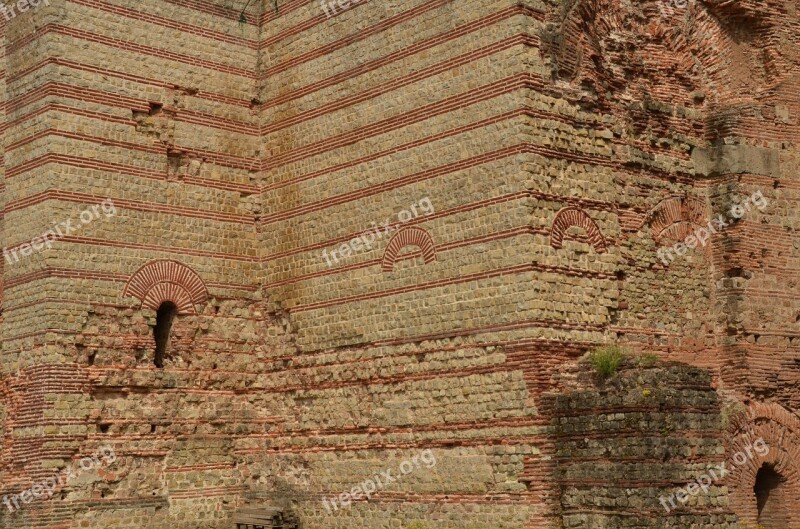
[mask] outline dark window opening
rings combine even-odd
[[[775,470],[774,466],[764,464],[757,473],[754,491],[757,501],[758,523],[766,529],[782,529],[788,526],[788,512],[786,507],[785,488],[785,480],[782,475]]]
[[[758,513],[760,517],[769,499],[770,493],[780,485],[780,475],[770,466],[764,465],[759,470],[756,477],[756,482],[754,487],[754,491],[757,499]]]
[[[162,368],[163,364],[164,356],[168,348],[171,328],[177,313],[177,306],[173,303],[168,301],[161,304],[157,311],[156,320],[156,324],[154,328],[154,336],[156,346],[154,360],[156,367]]]

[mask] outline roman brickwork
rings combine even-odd
[[[258,21],[240,24],[230,8],[210,3],[51,2],[6,23],[6,146],[5,225],[14,227],[3,244],[15,249],[56,223],[71,219],[74,229],[45,249],[6,265],[3,313],[5,432],[3,451],[3,494],[18,493],[62,468],[75,468],[80,459],[103,445],[113,446],[118,460],[113,466],[79,470],[51,501],[24,503],[12,513],[4,506],[3,527],[176,527],[218,526],[229,514],[222,506],[236,504],[244,487],[235,452],[242,437],[262,435],[276,419],[245,394],[265,383],[255,381],[261,348],[279,352],[284,328],[262,310],[254,214],[259,188],[253,181],[253,157],[258,145],[258,123],[251,107],[256,79]],[[160,305],[168,300],[176,310],[162,369],[154,365],[154,331]],[[82,211],[109,198],[113,205],[84,225]]]
[[[678,2],[443,0],[328,2],[297,0],[44,0],[1,18],[3,154],[0,392],[0,528],[230,529],[237,508],[270,504],[297,517],[303,529],[591,529],[612,527],[800,529],[798,252],[800,24],[796,0]],[[769,445],[714,483],[708,492],[665,510],[659,500],[761,440]],[[616,342],[653,362],[626,361],[622,372],[604,381],[581,359],[588,350]],[[20,495],[56,473],[69,476],[45,498]],[[102,448],[115,456],[85,465]],[[364,494],[367,479],[380,490]]]
[[[732,528],[739,527],[726,490],[705,471],[715,468],[725,449],[720,431],[723,426],[723,408],[718,395],[711,386],[708,372],[699,368],[676,365],[649,364],[625,366],[619,376],[605,384],[597,384],[587,369],[570,369],[560,381],[558,393],[546,393],[543,399],[554,419],[555,458],[554,489],[560,492],[564,527],[624,527],[661,528],[709,527]],[[690,484],[705,474],[704,493],[680,509],[680,515],[666,515],[681,505],[674,495],[674,483]]]

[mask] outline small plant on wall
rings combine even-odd
[[[616,373],[625,357],[627,353],[623,348],[617,345],[607,345],[596,348],[589,353],[589,360],[597,373],[603,378],[607,378]]]

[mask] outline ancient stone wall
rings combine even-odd
[[[587,454],[565,457],[545,394],[554,391],[558,374],[599,343],[616,342],[709,370],[701,394],[741,411],[714,446],[735,454],[741,438],[768,437],[772,451],[730,479],[730,510],[750,525],[797,524],[795,449],[797,396],[797,191],[796,10],[791,2],[692,2],[686,7],[656,2],[421,1],[401,3],[373,0],[336,4],[290,0],[52,0],[5,23],[3,241],[12,253],[3,270],[0,495],[14,494],[105,446],[114,447],[115,463],[80,472],[53,497],[0,513],[0,527],[228,528],[236,506],[271,501],[296,511],[306,529],[355,527],[543,529],[561,521],[561,505],[580,501],[551,487]],[[342,495],[378,476],[412,469],[374,494]],[[80,227],[31,252],[35,238],[69,219]],[[674,246],[707,226],[708,243],[689,250]],[[660,509],[651,496],[630,507],[638,515]],[[665,378],[661,395],[673,395],[685,380]],[[588,417],[606,405],[589,399],[582,407]],[[748,204],[740,220],[729,215],[735,204]],[[751,492],[775,490],[767,504]]]
[[[361,2],[329,19],[318,5],[298,2],[280,5],[277,16],[267,8],[262,45],[260,108],[264,136],[263,209],[258,224],[267,302],[290,313],[298,349],[285,373],[290,384],[284,396],[297,406],[299,415],[260,452],[292,453],[308,462],[314,495],[300,509],[309,526],[345,527],[386,525],[515,528],[527,525],[545,505],[525,482],[526,467],[541,456],[536,444],[544,432],[529,385],[532,366],[570,354],[556,345],[565,334],[551,324],[579,301],[564,300],[564,310],[552,308],[560,280],[570,275],[548,243],[551,218],[564,205],[553,192],[531,190],[526,184],[535,146],[545,134],[531,126],[532,114],[549,115],[550,102],[531,103],[527,96],[540,81],[541,61],[533,48],[543,12],[534,6],[504,2],[393,2]],[[429,448],[436,455],[436,467],[418,469],[370,500],[362,496],[347,509],[321,510],[321,497],[335,497],[384,470],[398,472],[400,464]],[[586,340],[599,339],[598,324],[607,310],[601,304],[570,326]],[[610,265],[598,261],[586,279],[584,270],[571,275],[602,296]],[[377,226],[380,233],[363,236],[371,244],[349,251],[341,246]],[[548,212],[540,217],[536,201],[545,200]]]
[[[244,366],[258,364],[260,348],[280,349],[282,326],[261,309],[253,219],[258,190],[251,180],[259,128],[250,104],[254,93],[258,20],[241,23],[231,3],[52,1],[19,14],[6,25],[5,226],[12,226],[3,243],[12,252],[4,270],[3,323],[4,402],[8,408],[4,440],[2,494],[17,494],[60,469],[73,469],[100,446],[113,446],[117,457],[113,469],[95,468],[77,473],[52,501],[18,502],[20,509],[3,508],[3,527],[103,526],[132,527],[195,527],[228,517],[223,505],[233,505],[242,492],[242,478],[234,460],[232,435],[239,431],[263,432],[266,422],[258,416],[247,422],[247,398],[233,399],[235,393],[258,384],[242,373]],[[154,367],[153,342],[158,309],[164,301],[175,303],[177,314],[162,370]],[[45,246],[35,238],[59,224],[58,239]]]
[[[708,371],[683,365],[660,364],[645,356],[626,363],[618,373],[606,379],[600,376],[586,364],[571,370],[559,392],[545,396],[554,423],[556,472],[553,485],[560,497],[559,513],[565,528],[627,527],[660,529],[694,527],[738,528],[737,517],[730,508],[725,478],[716,474],[720,464],[736,466],[725,460],[723,403],[711,386]]]

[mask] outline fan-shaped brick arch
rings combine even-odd
[[[164,301],[171,301],[177,306],[179,314],[191,314],[195,312],[195,305],[206,302],[208,296],[207,289],[199,275],[186,265],[175,261],[160,260],[148,263],[141,267],[129,280],[124,290],[123,295],[136,297],[142,301],[142,307],[156,310]]]
[[[797,417],[776,403],[754,403],[732,419],[728,429],[727,455],[728,467],[731,471],[725,482],[730,490],[729,503],[740,519],[756,528],[758,511],[754,487],[759,469],[765,464],[770,466],[785,479],[784,485],[789,504],[784,507],[793,518],[791,527],[796,527],[800,520],[800,422]],[[760,454],[752,446],[761,438],[769,449],[766,454]],[[743,453],[746,457],[734,457]]]
[[[575,207],[567,207],[562,209],[557,213],[553,222],[550,237],[550,242],[552,247],[558,249],[562,248],[564,236],[568,229],[574,226],[582,228],[588,236],[589,242],[598,253],[604,253],[607,248],[605,240],[599,228],[589,215],[579,208]]]
[[[654,240],[660,244],[663,241],[680,241],[693,233],[695,229],[706,224],[706,211],[705,204],[700,200],[694,197],[671,197],[663,200],[653,208],[647,217]]]
[[[407,246],[415,246],[419,247],[422,253],[423,259],[426,264],[435,260],[436,253],[434,244],[431,236],[426,230],[416,227],[403,228],[391,238],[383,256],[382,263],[382,270],[386,272],[392,271],[400,251]]]

